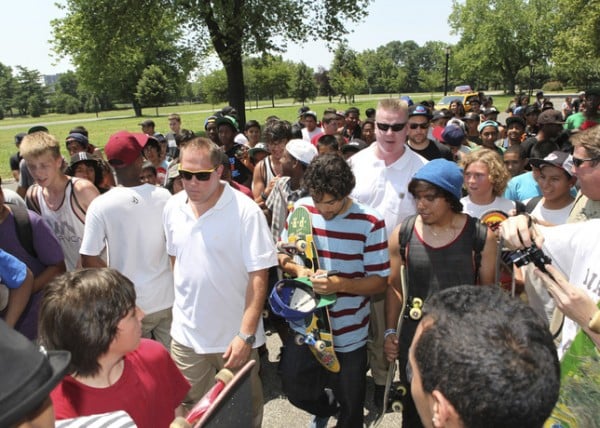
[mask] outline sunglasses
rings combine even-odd
[[[420,128],[424,130],[429,128],[429,124],[427,123],[410,123],[409,126],[410,129],[413,130]]]
[[[399,132],[403,130],[406,125],[406,123],[387,124],[378,122],[376,122],[376,124],[377,128],[381,131],[386,132],[391,128],[392,132]]]
[[[572,157],[572,161],[574,166],[577,167],[581,167],[582,164],[587,161],[595,161],[600,160],[600,157],[586,158],[580,158]]]
[[[197,180],[202,181],[207,181],[210,179],[211,175],[218,167],[215,167],[209,170],[190,171],[188,170],[182,169],[179,164],[178,171],[182,178],[187,181],[192,180],[192,177],[196,177]]]

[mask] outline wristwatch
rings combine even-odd
[[[237,336],[242,339],[245,343],[249,345],[253,345],[255,343],[256,339],[255,335],[253,334],[247,335],[240,332],[238,332]]]

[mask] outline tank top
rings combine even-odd
[[[477,220],[469,216],[462,230],[452,242],[442,247],[432,247],[425,243],[415,228],[407,247],[407,257],[406,276],[408,280],[408,297],[403,304],[410,304],[413,298],[418,297],[425,301],[431,294],[444,289],[463,284],[475,284],[476,278],[473,257],[473,242],[475,234],[475,224]],[[405,365],[409,347],[419,322],[405,317],[400,335],[400,344],[406,344],[405,352],[400,353],[401,368]]]
[[[40,209],[41,216],[46,221],[53,231],[61,246],[65,257],[65,262],[67,271],[71,271],[78,267],[79,257],[79,251],[81,244],[84,231],[84,221],[78,215],[73,206],[72,201],[77,199],[73,197],[73,182],[78,179],[71,178],[66,184],[63,201],[57,210],[53,210],[49,208],[43,196],[41,187],[37,185],[35,190]],[[77,207],[78,212],[83,212],[82,207]]]

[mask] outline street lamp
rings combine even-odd
[[[445,71],[444,92],[444,96],[446,96],[448,92],[448,79],[449,63],[449,59],[451,52],[451,47],[446,45],[445,50]]]

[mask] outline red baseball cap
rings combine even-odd
[[[112,134],[104,148],[104,151],[110,164],[115,167],[122,167],[130,165],[140,156],[144,147],[148,141],[149,137],[148,135],[140,133],[133,133],[126,131],[119,131],[118,133]]]

